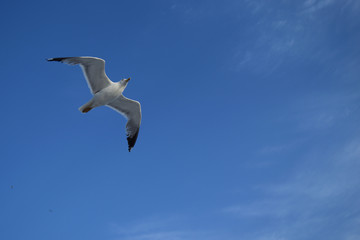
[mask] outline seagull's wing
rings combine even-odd
[[[56,61],[66,63],[72,65],[80,64],[88,84],[88,86],[93,94],[110,85],[111,83],[105,72],[105,62],[103,59],[92,57],[63,57],[61,58],[50,58],[46,60],[51,61]]]
[[[129,152],[134,146],[138,136],[141,120],[141,106],[139,102],[127,98],[122,95],[115,100],[107,105],[108,106],[113,109],[117,111],[127,118],[128,120],[127,124],[126,125],[127,139],[129,148]]]

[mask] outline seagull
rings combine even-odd
[[[141,106],[139,102],[127,98],[122,94],[131,78],[129,78],[120,80],[119,82],[112,82],[107,76],[105,72],[105,62],[103,59],[95,57],[60,57],[56,58],[50,58],[46,61],[55,61],[73,65],[79,64],[81,66],[89,88],[94,97],[78,109],[83,113],[87,113],[93,108],[105,105],[113,109],[123,115],[128,120],[126,124],[126,129],[129,153],[134,146],[138,136],[141,120]]]

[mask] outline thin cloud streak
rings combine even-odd
[[[296,63],[313,61],[316,64],[326,64],[330,61],[336,60],[337,50],[333,48],[326,48],[323,44],[324,39],[328,33],[323,31],[328,28],[329,22],[321,15],[320,10],[329,9],[333,12],[338,12],[342,15],[360,11],[360,2],[349,0],[342,1],[338,0],[306,0],[299,4],[294,4],[290,9],[286,7],[286,3],[279,3],[275,6],[272,4],[262,1],[256,1],[246,2],[247,9],[257,16],[256,20],[253,24],[249,34],[256,35],[257,40],[246,45],[242,41],[235,50],[232,58],[235,63],[233,69],[238,71],[249,70],[261,75],[266,74],[270,74],[290,62]],[[310,60],[307,53],[311,52],[311,56]],[[350,14],[356,17],[358,15]]]
[[[162,218],[149,218],[141,220],[136,221],[130,224],[123,224],[113,223],[109,224],[109,230],[115,235],[114,239],[123,240],[195,240],[200,239],[219,240],[224,239],[219,232],[213,232],[208,230],[204,231],[198,230],[199,231],[189,230],[184,221],[176,217],[170,218]]]
[[[317,12],[332,6],[333,5],[337,4],[341,5],[341,11],[349,10],[352,12],[356,12],[360,10],[360,2],[356,0],[306,0],[303,5],[304,8],[303,13],[306,14],[314,14]]]
[[[305,12],[309,13],[313,13],[314,12],[322,9],[327,7],[336,2],[336,0],[306,0],[304,4],[305,10],[306,8]]]
[[[359,222],[360,216],[360,208],[357,203],[360,201],[360,191],[358,187],[360,183],[360,178],[357,176],[360,169],[360,140],[354,140],[344,146],[338,153],[332,154],[316,154],[311,158],[303,160],[305,163],[294,173],[294,177],[290,178],[287,183],[263,186],[258,188],[263,194],[262,200],[256,201],[249,204],[243,204],[231,206],[224,209],[224,213],[243,219],[272,219],[271,227],[264,227],[265,233],[253,238],[258,239],[266,239],[266,236],[277,235],[279,239],[310,239],[315,238],[319,233],[323,234],[322,229],[330,229],[333,224],[338,226],[338,231],[330,232],[323,238],[332,239],[350,239],[360,234],[360,232],[356,226]],[[282,222],[287,222],[286,226]]]
[[[294,121],[297,126],[296,128],[302,131],[307,130],[325,129],[332,127],[350,117],[354,114],[356,114],[360,107],[359,100],[360,96],[356,94],[347,94],[346,93],[333,95],[334,94],[320,94],[308,96],[303,98],[296,101],[293,105],[296,110],[296,114],[292,115],[293,116],[287,115]]]

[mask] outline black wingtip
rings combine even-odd
[[[68,57],[63,57],[61,58],[49,58],[45,60],[50,61],[56,61],[60,62]]]
[[[139,130],[133,135],[135,136],[129,137],[131,136],[127,137],[128,145],[128,151],[130,152],[131,150],[134,146],[136,142],[138,136]]]

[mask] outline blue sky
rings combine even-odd
[[[263,0],[153,1],[3,1],[0,5],[2,95],[0,150],[0,239],[75,240],[200,240],[303,240],[307,239],[360,240],[360,179],[359,175],[360,165],[360,2],[355,0],[331,0],[267,1]],[[101,107],[82,115],[77,108],[92,98],[79,67],[46,62],[45,57],[93,56],[105,58],[107,75],[114,81],[129,77],[133,78],[123,95],[141,102],[143,117],[138,141],[130,154],[127,150],[124,118],[109,108]]]

